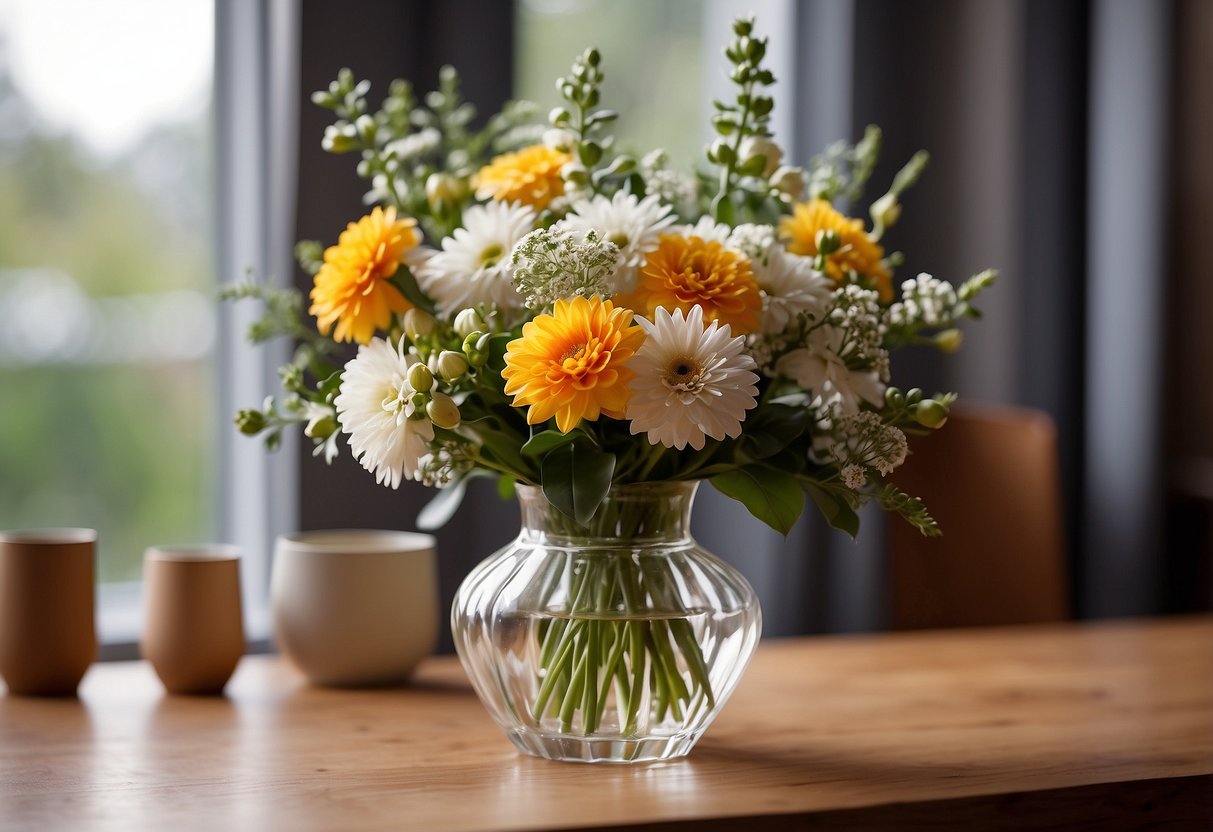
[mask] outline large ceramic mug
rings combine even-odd
[[[340,687],[366,687],[399,684],[405,682],[419,661],[433,651],[437,639],[438,611],[435,541],[432,536],[398,531],[362,530],[335,530],[297,533],[278,537],[272,574],[271,591],[275,636],[280,650],[316,685]]]
[[[94,616],[94,566],[97,532],[90,529],[46,529],[0,532],[0,670],[11,693],[31,695],[72,695],[95,656],[97,650]]]

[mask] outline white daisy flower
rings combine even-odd
[[[630,291],[634,286],[637,269],[645,264],[645,255],[657,248],[660,234],[674,222],[670,206],[663,204],[656,195],[650,195],[639,201],[634,195],[619,191],[611,198],[599,195],[588,201],[578,201],[562,223],[582,239],[591,230],[597,232],[599,239],[614,244],[619,248],[620,258],[615,280],[617,291]]]
[[[449,315],[472,306],[492,303],[503,309],[521,309],[523,299],[515,292],[511,279],[510,254],[515,244],[533,229],[536,216],[531,208],[513,203],[492,202],[468,208],[463,214],[464,226],[442,240],[442,250],[433,252],[415,269],[420,286],[435,303],[440,314]]]
[[[701,451],[708,436],[716,440],[739,437],[746,411],[756,406],[758,376],[752,371],[757,368],[752,358],[744,352],[744,337],[732,337],[730,326],[714,322],[704,328],[702,308],[696,304],[686,316],[679,309],[672,314],[659,306],[652,322],[640,317],[635,320],[646,330],[646,340],[628,365],[636,374],[631,383],[632,394],[626,413],[632,435],[646,433],[651,444],[659,443],[682,450],[688,445]]]
[[[422,410],[419,419],[413,397],[415,391],[408,381],[408,370],[418,359],[393,347],[383,338],[374,338],[370,343],[360,346],[357,356],[345,365],[340,392],[334,401],[338,420],[344,433],[348,434],[351,451],[365,469],[375,474],[376,482],[398,488],[402,479],[417,479],[425,456],[430,453],[430,445],[434,438],[433,426]]]
[[[845,334],[842,330],[828,326],[822,326],[810,332],[805,346],[788,352],[776,361],[775,369],[778,374],[790,378],[806,391],[815,395],[823,406],[840,414],[853,414],[858,412],[863,401],[879,407],[883,402],[885,387],[878,372],[850,370],[840,355]]]
[[[786,331],[790,321],[801,313],[807,313],[812,320],[820,320],[829,304],[835,286],[827,276],[813,267],[813,259],[788,252],[777,240],[774,228],[768,225],[743,224],[736,227],[729,238],[729,245],[749,257],[755,277],[763,294],[762,333],[775,334]]]
[[[675,226],[668,232],[685,236],[696,236],[706,241],[712,241],[719,242],[731,248],[736,248],[729,243],[733,231],[728,225],[716,222],[711,215],[704,215],[693,225],[687,225]]]

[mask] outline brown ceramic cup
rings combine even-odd
[[[0,532],[0,671],[10,693],[25,695],[72,695],[95,656],[97,650],[94,615],[94,570],[96,531],[89,529],[46,529]]]
[[[141,650],[168,691],[177,694],[220,694],[245,651],[240,587],[238,550],[232,546],[205,545],[201,546],[153,547],[145,552],[143,578],[145,618]]]

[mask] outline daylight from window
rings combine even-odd
[[[216,335],[211,224],[211,83],[213,64],[213,4],[208,0],[109,0],[0,0],[0,340],[0,528],[81,526],[99,529],[98,577],[105,583],[138,580],[143,549],[152,544],[215,538],[215,454],[217,430],[212,359]]]

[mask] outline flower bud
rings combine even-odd
[[[756,156],[761,156],[765,158],[766,162],[761,174],[763,178],[769,178],[778,168],[783,155],[782,150],[767,136],[748,136],[742,142],[739,149],[739,157],[743,164]]]
[[[437,357],[435,374],[447,382],[453,382],[459,379],[468,371],[469,363],[464,356],[458,352],[444,349]]]
[[[894,193],[889,192],[875,201],[870,208],[870,214],[875,224],[883,228],[890,228],[898,222],[901,214],[901,207]]]
[[[946,423],[949,414],[946,406],[934,399],[927,399],[922,401],[916,406],[914,416],[919,425],[932,429],[938,429]]]
[[[933,340],[937,348],[946,353],[953,353],[959,350],[963,341],[963,333],[959,330],[954,328],[952,329],[944,330],[936,334]]]
[[[267,420],[264,414],[260,411],[249,409],[239,410],[235,419],[235,423],[238,429],[242,434],[251,436],[256,434],[263,430],[267,427]]]
[[[556,107],[549,112],[549,122],[559,128],[569,123],[571,119],[571,115],[568,110],[562,107]]]
[[[423,363],[418,362],[412,365],[409,369],[407,376],[407,380],[410,387],[417,392],[425,393],[429,392],[433,385],[434,380],[434,376],[430,369]]]
[[[358,135],[355,126],[346,122],[326,127],[321,144],[323,150],[337,154],[348,152],[358,147]]]
[[[901,390],[895,387],[888,387],[885,392],[885,400],[888,407],[895,409],[901,408],[905,403],[905,397]]]
[[[459,409],[451,397],[439,392],[435,392],[425,410],[426,414],[435,425],[441,428],[452,429],[458,426],[461,420]]]
[[[923,391],[919,388],[910,388],[905,395],[906,405],[915,406],[923,400]]]
[[[317,413],[307,423],[304,429],[304,433],[307,437],[318,440],[326,439],[336,431],[337,427],[337,421],[334,415],[330,414],[321,414]]]
[[[404,329],[410,340],[415,341],[419,338],[427,336],[433,333],[436,327],[436,321],[432,315],[419,308],[412,308],[404,313],[402,321]]]
[[[359,136],[366,145],[374,145],[375,136],[377,131],[377,125],[373,117],[367,114],[358,117],[355,121],[354,126]]]
[[[568,152],[574,147],[577,141],[577,135],[567,128],[559,127],[546,129],[542,136],[542,143],[551,148],[563,151]]]
[[[464,353],[472,367],[480,368],[487,363],[489,356],[489,341],[490,335],[477,331],[468,334],[465,338],[462,347]]]
[[[732,147],[724,140],[718,139],[709,147],[708,156],[710,160],[719,164],[728,164],[736,158]]]
[[[419,420],[426,417],[426,407],[430,399],[429,395],[419,392],[414,392],[408,397],[407,418],[415,420]]]
[[[428,203],[432,209],[437,210],[443,205],[448,205],[459,202],[465,195],[464,183],[457,177],[444,173],[434,173],[428,177],[425,184]]]
[[[454,328],[456,332],[461,338],[465,338],[473,332],[486,330],[487,325],[481,316],[475,308],[465,308],[458,313],[454,322]]]
[[[589,180],[589,175],[585,166],[578,162],[574,161],[566,164],[562,167],[560,173],[563,180],[576,186],[580,186],[586,184]]]
[[[790,200],[798,200],[803,197],[806,183],[804,168],[789,166],[781,166],[775,170],[770,179],[770,184],[783,196]]]
[[[828,256],[836,252],[841,246],[841,237],[837,231],[833,229],[822,229],[817,232],[815,239],[816,244],[819,254]]]

